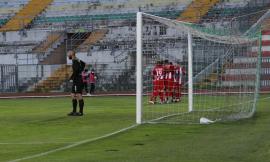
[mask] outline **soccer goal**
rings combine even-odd
[[[260,71],[261,45],[260,32],[251,36],[242,36],[230,33],[230,29],[220,31],[193,24],[160,17],[140,12],[137,15],[137,78],[136,120],[138,124],[143,123],[209,123],[219,121],[229,121],[252,117],[256,110],[260,79]]]

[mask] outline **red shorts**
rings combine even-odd
[[[172,80],[166,80],[165,82],[165,86],[167,90],[169,90],[173,89],[174,85],[174,81]]]
[[[182,94],[181,89],[182,85],[180,84],[178,83],[180,82],[174,82],[174,94],[175,92],[174,97],[178,99],[180,98]]]
[[[174,82],[174,88],[176,89],[180,87],[180,86],[179,82]]]
[[[156,99],[155,98],[159,96],[162,103],[164,99],[164,88],[165,88],[164,84],[164,80],[159,80],[157,81],[153,81],[153,89],[151,101],[152,99],[152,101]]]
[[[164,80],[160,80],[156,81],[153,81],[153,90],[156,91],[163,91],[165,86],[164,85]]]

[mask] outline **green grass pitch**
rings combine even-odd
[[[29,162],[124,162],[270,162],[270,114],[269,103],[270,99],[259,100],[257,113],[254,118],[226,123],[220,123],[209,125],[190,125],[150,124],[142,125],[110,137],[92,142],[83,144],[73,148],[22,161]],[[70,98],[34,99],[6,99],[0,100],[0,162],[10,161],[38,154],[73,144],[82,140],[94,138],[125,128],[134,124],[135,120],[135,97],[89,97],[85,99],[86,105],[85,116],[81,117],[69,117],[65,115],[71,110]],[[264,95],[260,99],[270,96]]]

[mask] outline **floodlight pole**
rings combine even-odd
[[[188,34],[188,108],[189,112],[193,111],[193,57],[192,40],[192,35],[189,29]]]
[[[137,12],[137,22],[136,27],[137,37],[136,57],[136,94],[136,122],[137,124],[141,124],[142,122],[142,92],[143,94],[142,87],[142,12]]]

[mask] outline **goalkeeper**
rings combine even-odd
[[[72,87],[71,98],[72,96],[72,101],[73,111],[68,114],[70,116],[83,116],[84,102],[83,98],[82,97],[82,91],[83,87],[82,76],[81,74],[85,67],[85,63],[77,58],[76,55],[75,51],[71,51],[73,50],[67,52],[69,53],[67,54],[69,59],[72,60],[72,68],[73,72],[70,78],[70,82],[74,83],[73,84]],[[79,102],[79,112],[77,112],[77,105]]]

